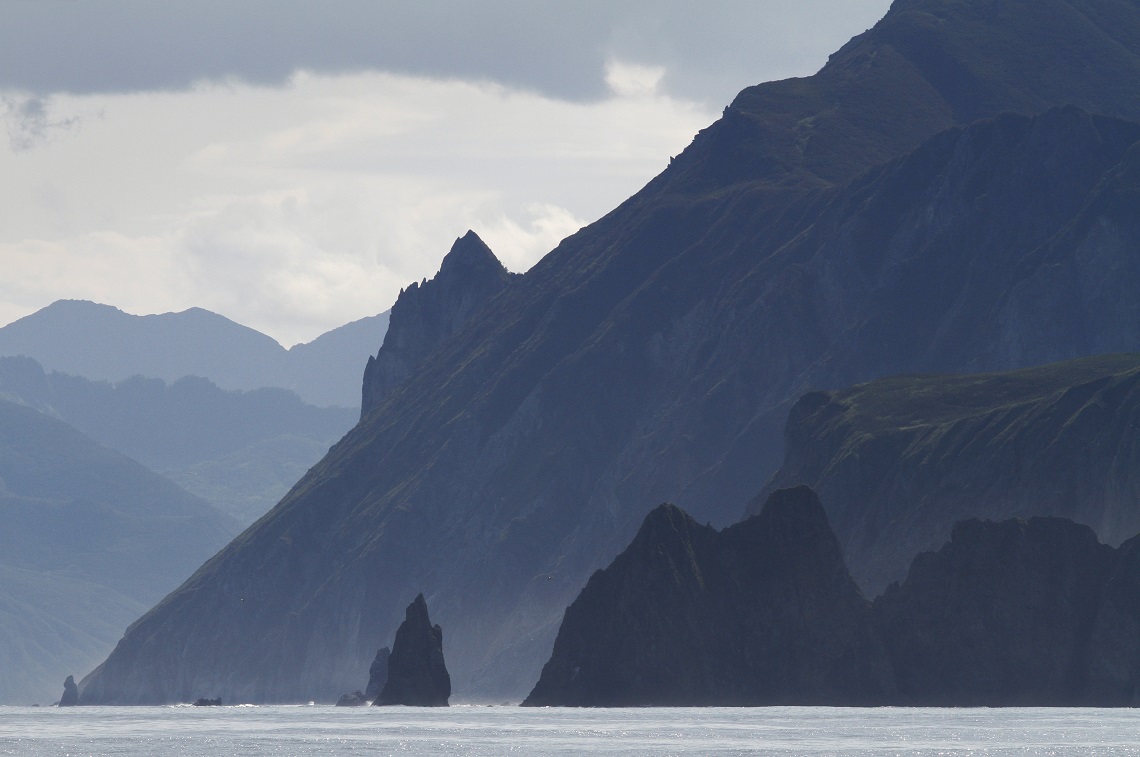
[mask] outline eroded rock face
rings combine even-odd
[[[369,358],[365,371],[362,390],[361,418],[365,418],[397,386],[407,379],[419,363],[436,349],[446,339],[461,329],[480,306],[507,286],[512,276],[475,232],[469,231],[456,241],[442,262],[439,272],[431,280],[412,284],[401,292],[391,311],[388,328],[378,355]]]
[[[59,707],[70,706],[75,706],[79,704],[79,694],[78,687],[72,675],[68,675],[64,683],[64,691],[59,702]]]
[[[841,544],[851,573],[868,597],[879,595],[891,582],[901,582],[916,554],[941,548],[957,522],[976,517],[993,521],[1051,515],[1090,525],[1104,543],[1117,546],[1140,531],[1140,446],[1134,442],[1140,417],[1140,353],[1120,353],[1047,364],[1012,372],[978,374],[904,375],[876,380],[841,390],[806,394],[792,409],[786,428],[787,452],[783,466],[768,485],[774,489],[804,482],[818,492]]]
[[[386,646],[379,649],[375,658],[369,669],[369,679],[364,694],[368,701],[373,702],[378,699],[388,677],[388,666],[391,650]]]
[[[891,586],[874,604],[874,612],[897,677],[901,703],[920,706],[1028,706],[1079,705],[1087,702],[1085,690],[1092,633],[1096,626],[1104,589],[1120,556],[1110,547],[1100,543],[1090,528],[1059,517],[997,522],[970,520],[955,525],[950,542],[937,551],[917,556],[904,583]]]
[[[374,705],[447,706],[451,691],[451,684],[443,656],[443,633],[440,625],[431,625],[424,596],[420,594],[407,608],[405,619],[397,631],[391,654],[387,661],[387,679]]]
[[[524,704],[578,706],[835,704],[864,705],[886,702],[894,695],[890,666],[870,623],[869,606],[848,574],[818,498],[807,486],[773,493],[758,515],[720,532],[698,524],[679,508],[663,504],[648,515],[632,544],[607,568],[596,573],[566,613],[549,662]]]
[[[1061,517],[959,522],[946,546],[915,558],[907,578],[868,606],[847,572],[819,501],[808,487],[773,492],[758,515],[721,532],[697,524],[680,509],[664,504],[648,516],[633,543],[608,568],[597,572],[567,611],[548,664],[524,705],[583,706],[820,704],[887,704],[909,706],[1135,706],[1140,700],[1140,536],[1115,549],[1099,542],[1091,529]]]

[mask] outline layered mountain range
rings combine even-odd
[[[0,400],[0,579],[0,625],[5,631],[0,651],[0,704],[50,703],[58,698],[60,682],[70,673],[82,673],[105,656],[130,622],[180,584],[188,574],[235,535],[239,526],[233,519],[120,453],[104,447],[63,422],[28,407]]]
[[[226,392],[204,378],[188,376],[171,383],[137,376],[118,382],[96,381],[57,372],[47,373],[29,357],[1,357],[0,362],[0,397],[23,404],[66,422],[88,436],[158,472],[228,513],[244,526],[266,513],[357,419],[354,409],[337,407],[320,408],[303,403],[292,391],[274,388]]]
[[[270,337],[205,309],[193,308],[177,313],[140,316],[128,314],[112,306],[77,300],[62,300],[0,328],[0,356],[29,356],[49,370],[91,379],[116,382],[139,376],[172,382],[187,376],[204,377],[226,390],[252,390],[270,386],[293,390],[306,402],[320,406],[358,407],[359,401],[359,375],[367,359],[382,341],[387,327],[387,312],[357,320],[287,350]]]
[[[749,87],[658,178],[607,216],[575,234],[477,308],[378,403],[280,503],[130,629],[113,654],[80,684],[82,702],[161,702],[212,690],[228,701],[332,701],[353,686],[381,643],[374,629],[394,627],[407,597],[421,590],[449,635],[448,661],[457,698],[521,697],[538,676],[563,610],[591,574],[629,542],[646,512],[664,500],[676,501],[700,521],[733,522],[783,458],[783,424],[792,403],[807,390],[840,387],[891,373],[1006,369],[1109,350],[1135,349],[1140,337],[1137,313],[1137,172],[1140,108],[1140,7],[1120,0],[898,0],[880,23],[842,48],[816,76]]]

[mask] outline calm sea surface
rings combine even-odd
[[[766,708],[620,709],[596,710],[461,706],[444,709],[251,706],[199,708],[179,707],[55,708],[0,707],[0,755],[332,755],[347,754],[564,755],[579,754],[698,755],[1140,755],[1140,710],[1050,709],[914,709]]]

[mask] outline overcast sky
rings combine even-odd
[[[567,235],[604,214],[651,179],[746,85],[816,72],[835,49],[883,16],[890,0],[736,0],[703,3],[655,0],[549,2],[365,2],[361,0],[0,0],[0,262],[0,325],[63,298],[91,299],[139,314],[203,307],[269,334],[287,346],[390,306],[402,285],[433,275],[452,241],[471,227],[515,271],[526,270]]]

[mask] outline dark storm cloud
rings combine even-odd
[[[523,0],[380,2],[357,0],[185,0],[8,0],[0,4],[0,87],[44,95],[56,92],[99,93],[181,89],[200,81],[228,78],[273,85],[283,82],[297,69],[333,73],[370,69],[437,77],[482,78],[564,99],[589,99],[605,94],[604,70],[607,59],[667,67],[664,89],[676,95],[724,101],[740,86],[765,78],[813,71],[855,29],[865,28],[886,10],[888,0],[733,0],[705,3],[639,0],[578,0],[562,3],[537,3]]]

